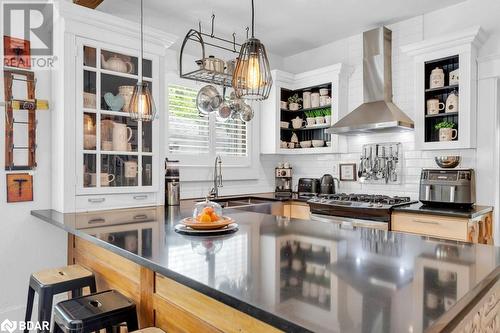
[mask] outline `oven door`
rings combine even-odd
[[[341,228],[348,229],[355,229],[356,227],[360,227],[376,229],[381,230],[389,230],[389,223],[360,219],[333,216],[313,213],[310,216],[311,220],[333,223],[339,224]]]

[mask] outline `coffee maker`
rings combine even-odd
[[[176,206],[180,205],[180,182],[178,160],[170,160],[166,157],[165,164],[165,205],[170,206]]]
[[[275,168],[275,196],[280,197],[292,197],[292,169],[290,166],[286,167],[279,166]]]

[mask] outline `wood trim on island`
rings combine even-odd
[[[140,328],[152,326],[158,327],[168,332],[282,332],[270,325],[183,285],[145,267],[139,265],[114,253],[73,235],[68,235],[68,264],[79,264],[95,273],[98,290],[114,289],[119,291],[136,302],[138,310]]]

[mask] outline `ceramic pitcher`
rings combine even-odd
[[[115,151],[127,151],[129,141],[131,140],[133,133],[131,128],[126,126],[126,124],[118,123],[115,122],[113,125],[113,135],[112,139],[113,149]]]

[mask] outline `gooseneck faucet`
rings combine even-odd
[[[209,196],[213,198],[218,198],[219,192],[218,194],[218,189],[219,187],[223,187],[222,178],[222,160],[220,156],[221,155],[217,155],[214,162],[213,186],[209,193]]]

